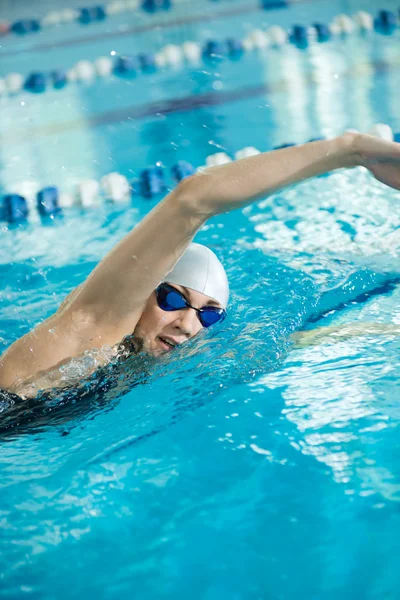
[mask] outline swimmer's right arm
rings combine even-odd
[[[299,349],[311,346],[335,343],[357,337],[372,336],[379,336],[400,337],[400,326],[393,323],[353,322],[340,325],[319,327],[311,330],[299,331],[292,334],[291,337],[294,343],[294,347]]]

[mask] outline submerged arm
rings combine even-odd
[[[376,335],[400,336],[400,326],[392,323],[380,323],[356,322],[335,326],[319,327],[311,330],[295,332],[291,337],[294,342],[295,348],[301,348],[323,344],[330,344],[357,337]]]

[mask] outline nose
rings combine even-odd
[[[180,310],[177,314],[173,324],[175,328],[179,329],[179,332],[186,336],[188,338],[193,337],[202,327],[195,310],[190,308]]]

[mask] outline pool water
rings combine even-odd
[[[211,220],[195,238],[212,247],[227,268],[232,295],[228,319],[155,364],[131,361],[81,382],[76,390],[29,402],[22,411],[0,415],[0,598],[114,598],[275,599],[398,598],[398,559],[400,548],[399,336],[371,334],[296,349],[290,334],[301,329],[357,322],[400,325],[399,298],[400,209],[398,192],[385,188],[361,168],[302,183],[246,209]],[[232,153],[248,145],[267,151],[276,145],[337,134],[350,127],[366,131],[376,122],[387,123],[399,133],[400,48],[397,33],[336,40],[301,51],[291,46],[245,56],[241,61],[163,71],[132,80],[108,78],[89,86],[71,85],[63,91],[1,99],[0,180],[5,192],[16,181],[32,179],[70,191],[78,179],[99,178],[113,170],[134,179],[142,168],[160,161],[168,169],[181,158],[199,167],[213,151]],[[0,224],[0,352],[56,309],[64,297],[88,275],[97,263],[159,200],[134,197],[131,203],[67,209],[59,219],[16,225]],[[299,20],[331,19],[336,13],[375,8],[375,2],[298,3],[286,9],[213,18],[188,25],[164,25],[152,33],[121,36],[99,29],[99,39],[62,46],[70,31],[58,35],[59,46],[50,54],[37,48],[39,41],[2,40],[3,72],[28,72],[30,60],[43,69],[109,53],[161,47],[168,41],[242,35],[262,22],[286,26]],[[55,33],[43,32],[39,44],[54,43]],[[178,9],[190,17],[190,4]]]

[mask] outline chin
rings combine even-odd
[[[141,341],[141,351],[152,357],[158,357],[164,355],[167,351],[159,346],[156,339],[150,340],[145,338],[141,338],[140,343]]]

